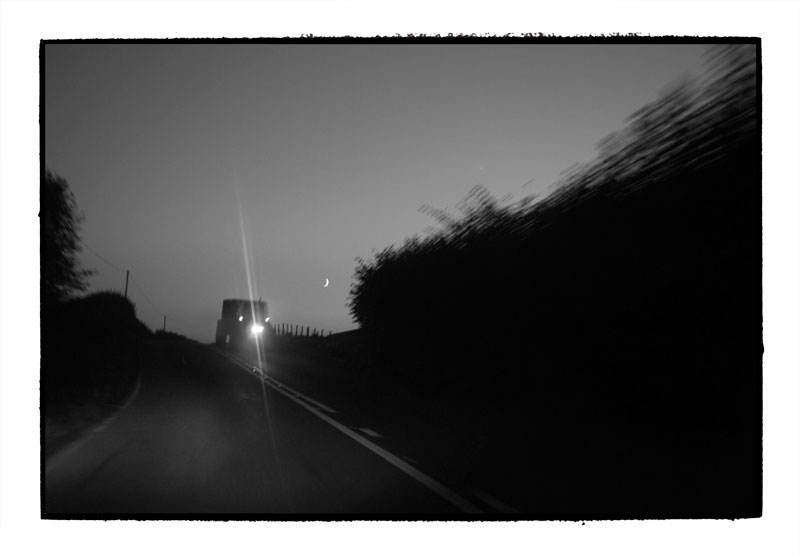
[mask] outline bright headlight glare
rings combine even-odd
[[[253,334],[257,334],[261,333],[264,329],[264,327],[260,325],[254,324],[251,328],[251,330]]]

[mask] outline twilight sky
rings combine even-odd
[[[140,318],[152,328],[160,328],[166,313],[167,328],[204,342],[212,341],[223,298],[249,297],[242,231],[246,239],[254,295],[268,301],[273,322],[298,324],[338,332],[354,327],[345,305],[357,256],[365,257],[435,223],[418,211],[423,204],[451,210],[479,182],[499,197],[545,193],[569,165],[593,158],[595,143],[624,124],[624,118],[657,96],[659,90],[686,73],[699,73],[704,45],[397,45],[128,44],[48,44],[45,55],[44,143],[46,165],[69,181],[85,220],[81,236],[90,249],[81,253],[82,266],[96,270],[90,289],[124,290],[126,268],[135,280],[128,288]],[[475,293],[474,305],[490,303],[490,293]]]

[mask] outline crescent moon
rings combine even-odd
[[[325,278],[325,282],[324,286],[326,289],[329,285],[329,279],[327,278]]]

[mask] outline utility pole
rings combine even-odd
[[[164,315],[163,324],[163,331],[166,331],[166,315]]]
[[[127,300],[128,294],[127,296],[128,290],[128,284],[129,274],[129,270],[126,270],[126,274],[125,293],[125,297]]]

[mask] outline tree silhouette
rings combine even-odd
[[[80,250],[79,241],[80,222],[84,219],[78,212],[73,193],[65,179],[47,169],[41,181],[41,207],[40,211],[43,260],[42,278],[44,302],[63,302],[77,292],[85,291],[87,287],[86,279],[93,273],[79,268],[77,255]]]

